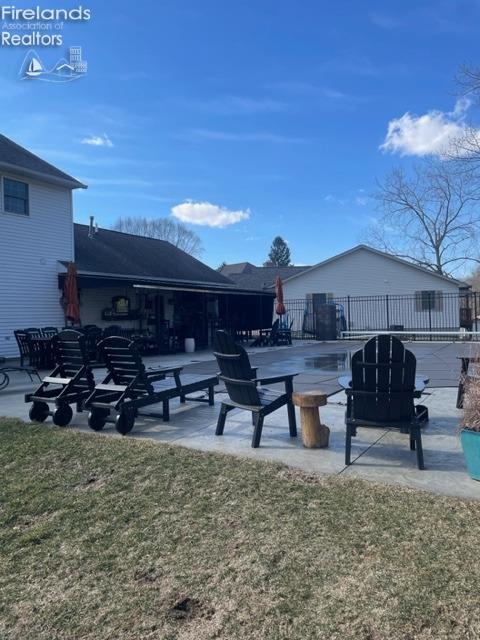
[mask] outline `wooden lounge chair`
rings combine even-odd
[[[286,404],[287,406],[290,437],[296,437],[297,433],[294,404],[292,403],[293,379],[296,373],[262,378],[256,378],[256,369],[251,367],[248,355],[243,347],[234,343],[233,339],[224,330],[216,331],[215,342],[215,354],[220,370],[219,380],[224,381],[229,398],[222,401],[216,431],[217,436],[223,435],[227,414],[231,410],[236,408],[251,411],[254,430],[252,441],[252,447],[259,448],[264,419],[268,415]],[[260,387],[281,382],[285,384],[284,392]]]
[[[49,376],[44,377],[38,389],[32,393],[26,394],[25,402],[33,402],[28,415],[32,421],[42,422],[51,414],[55,424],[59,426],[66,426],[70,421],[73,415],[72,404],[77,404],[77,411],[81,411],[83,400],[94,390],[94,378],[90,367],[85,345],[85,337],[80,333],[73,330],[64,330],[52,338],[53,351],[57,365]],[[55,408],[50,410],[49,404],[54,404]]]
[[[181,373],[183,367],[166,367],[149,370],[145,368],[139,351],[134,341],[122,337],[112,336],[101,341],[98,346],[109,373],[102,383],[97,385],[85,402],[85,408],[89,409],[88,425],[94,430],[101,430],[107,422],[114,422],[118,432],[124,435],[132,430],[136,416],[140,414],[139,409],[162,402],[163,408],[162,414],[149,413],[144,415],[162,417],[164,421],[169,421],[169,400],[178,397],[181,403],[189,400],[214,404],[214,388],[218,383],[217,376],[204,377]],[[188,397],[192,392],[207,391],[207,397]],[[109,419],[112,411],[115,415],[113,420]]]
[[[408,434],[410,438],[410,449],[417,452],[418,469],[424,469],[424,464],[421,434],[421,426],[428,418],[427,408],[420,405],[415,406],[414,399],[420,396],[425,386],[423,379],[416,378],[416,358],[410,351],[406,350],[399,339],[390,335],[380,335],[370,339],[361,350],[357,351],[352,357],[352,375],[349,382],[344,378],[339,379],[347,395],[345,465],[351,465],[351,438],[357,434],[357,428],[362,427],[397,429],[402,433]]]

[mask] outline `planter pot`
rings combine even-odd
[[[480,481],[480,432],[474,431],[467,429],[463,429],[461,432],[461,442],[469,475],[473,479]]]
[[[185,352],[187,353],[191,353],[195,352],[195,339],[193,338],[185,338]]]

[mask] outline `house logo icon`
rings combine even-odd
[[[68,60],[64,58],[59,59],[53,67],[49,69],[44,65],[38,53],[33,49],[28,51],[24,59],[20,69],[19,75],[22,80],[40,80],[50,82],[67,82],[79,79],[87,74],[88,65],[87,61],[82,58],[82,48],[79,46],[70,46],[68,54]]]

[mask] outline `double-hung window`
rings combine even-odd
[[[23,182],[4,177],[3,182],[3,210],[8,213],[11,213],[29,216],[29,199],[28,184]]]

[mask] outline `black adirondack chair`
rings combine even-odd
[[[214,344],[215,354],[220,370],[219,379],[224,382],[229,398],[222,401],[215,435],[223,435],[227,413],[236,408],[251,411],[254,430],[252,441],[252,447],[259,447],[262,433],[264,418],[281,407],[287,405],[290,436],[295,438],[297,434],[294,403],[292,403],[293,379],[296,373],[262,378],[256,378],[256,369],[251,367],[248,355],[243,347],[235,343],[231,337],[224,330],[218,330],[216,334]],[[279,391],[261,387],[268,384],[281,383],[285,383],[285,391]]]
[[[347,396],[345,465],[351,465],[351,441],[358,427],[367,427],[396,429],[410,436],[410,450],[416,449],[418,468],[424,470],[424,463],[421,433],[421,426],[428,418],[428,410],[421,405],[415,406],[414,399],[420,395],[422,390],[421,385],[416,378],[416,359],[412,352],[406,350],[399,339],[390,335],[380,335],[370,339],[361,350],[357,351],[352,357],[352,369],[351,386],[345,389]]]
[[[56,362],[56,366],[49,376],[44,377],[39,387],[32,393],[26,394],[25,402],[32,403],[29,413],[30,420],[42,422],[51,414],[55,424],[59,426],[66,426],[70,421],[73,415],[73,411],[70,405],[76,404],[77,411],[81,411],[83,400],[94,390],[94,378],[90,367],[85,345],[85,337],[80,333],[73,330],[64,330],[52,338],[53,348]],[[49,404],[54,404],[54,409],[50,409]]]
[[[98,346],[109,373],[102,383],[97,385],[85,402],[85,408],[89,409],[88,425],[94,430],[99,431],[109,422],[114,422],[118,432],[124,435],[131,431],[134,425],[136,416],[140,414],[139,409],[151,405],[162,403],[162,414],[147,413],[143,415],[162,417],[164,421],[169,421],[169,400],[179,397],[181,403],[189,400],[214,404],[214,388],[218,383],[218,376],[205,377],[188,374],[181,374],[182,367],[166,367],[149,370],[145,368],[139,351],[134,341],[119,336],[112,336],[101,341]],[[187,395],[199,391],[207,391],[207,397],[191,397]],[[112,412],[116,417],[110,418]]]

